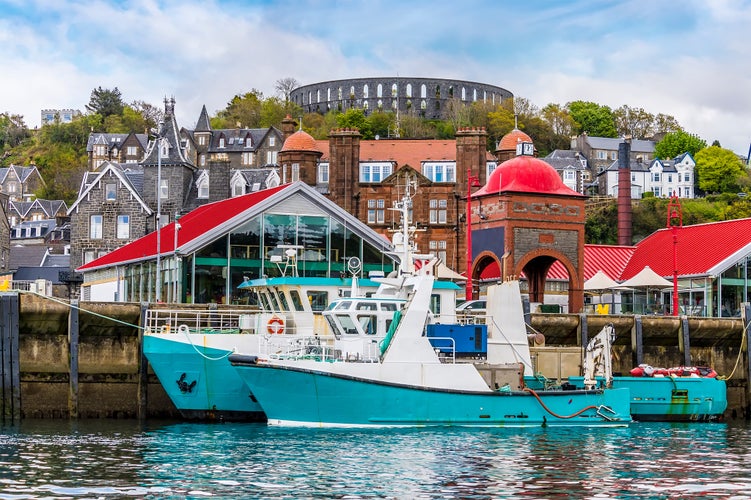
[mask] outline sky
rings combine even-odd
[[[397,76],[460,79],[500,86],[542,108],[549,103],[564,104],[578,99],[616,108],[625,105],[674,116],[686,131],[746,156],[751,144],[751,43],[747,40],[751,21],[751,0],[412,0],[158,0],[111,1],[99,0],[0,0],[0,113],[21,114],[29,127],[39,126],[42,108],[84,110],[94,88],[119,89],[125,102],[143,101],[162,108],[165,97],[175,97],[178,125],[192,129],[204,104],[211,115],[224,108],[233,96],[257,89],[266,97],[274,96],[276,80],[291,77],[302,85],[337,79]]]

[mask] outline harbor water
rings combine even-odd
[[[593,429],[496,429],[444,428],[354,430],[269,428],[261,424],[211,424],[98,420],[92,421],[22,421],[19,425],[0,427],[0,499],[51,498],[468,498],[751,498],[751,424],[736,422],[708,424],[636,423],[627,428]]]

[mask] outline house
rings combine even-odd
[[[45,183],[40,173],[35,165],[26,166],[10,165],[12,166],[0,168],[0,189],[3,193],[7,194],[10,201],[19,202],[31,201],[35,198],[35,194],[40,188],[44,187]]]
[[[586,132],[572,139],[570,149],[579,153],[587,162],[590,172],[591,178],[595,179],[602,172],[618,160],[619,144],[623,142],[622,138],[589,137]],[[630,161],[649,163],[654,157],[655,141],[647,140],[630,140]],[[602,185],[598,185],[600,192],[592,194],[606,195]]]
[[[137,163],[143,158],[148,141],[148,136],[144,134],[131,133],[127,134],[105,133],[91,133],[88,139],[86,149],[88,161],[88,170],[95,170],[106,161],[110,161],[118,163]]]
[[[71,123],[73,119],[81,115],[80,110],[74,109],[43,109],[41,112],[41,121],[42,125],[51,124],[57,121],[60,123]]]
[[[62,200],[53,200],[35,199],[32,201],[8,201],[8,218],[11,229],[23,223],[28,222],[64,218],[67,216],[67,204]]]
[[[585,158],[578,151],[556,149],[541,160],[549,164],[558,172],[566,186],[575,191],[585,194],[591,182],[592,177]]]
[[[690,153],[684,153],[672,160],[665,160],[655,159],[647,164],[639,159],[630,162],[631,188],[631,199],[641,199],[645,193],[651,193],[657,197],[668,197],[674,194],[681,198],[695,198],[694,186],[695,176],[694,171],[696,164]],[[606,169],[598,174],[598,179],[600,186],[600,192],[613,197],[618,197],[618,161],[615,161]]]

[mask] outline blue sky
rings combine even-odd
[[[204,103],[211,114],[224,107],[233,96],[256,88],[271,97],[276,80],[291,76],[301,84],[344,78],[376,76],[412,76],[462,79],[498,85],[538,106],[584,99],[617,108],[622,105],[673,115],[687,131],[745,155],[751,142],[751,47],[747,34],[751,25],[751,0],[572,0],[529,0],[524,2],[499,0],[426,1],[382,0],[292,0],[280,1],[202,0],[138,0],[127,2],[85,0],[0,0],[0,111],[23,115],[28,126],[39,125],[41,108],[84,108],[94,87],[119,88],[126,102],[142,100],[161,107],[164,96],[175,96],[179,125],[192,128]]]

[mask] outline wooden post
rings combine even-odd
[[[746,390],[745,395],[746,418],[749,418],[751,410],[751,356],[749,356],[749,342],[751,342],[751,330],[750,326],[751,320],[751,303],[744,303],[742,310],[742,322],[744,326],[746,352],[745,354],[747,367],[746,382],[745,386]],[[739,351],[739,357],[741,354]]]
[[[17,293],[2,293],[0,297],[0,421],[11,423],[20,421],[21,413],[20,370],[19,353],[18,297]]]
[[[583,313],[580,313],[579,332],[579,338],[581,349],[580,369],[579,374],[580,376],[584,374],[584,364],[585,350],[589,341],[588,336],[588,329],[587,314]]]
[[[634,324],[632,330],[632,347],[634,366],[642,365],[643,359],[643,344],[642,321],[642,315],[634,315]]]
[[[691,358],[690,353],[690,335],[688,319],[686,315],[681,316],[681,326],[682,350],[684,358],[683,366],[692,366]]]
[[[143,347],[144,330],[146,324],[146,315],[148,311],[149,302],[141,302],[141,308],[140,323],[138,331],[138,391],[137,414],[138,418],[142,420],[146,418],[148,406],[148,361],[144,354]]]
[[[71,305],[69,315],[68,330],[69,352],[69,417],[77,419],[79,415],[79,403],[78,399],[79,391],[78,381],[79,369],[78,361],[79,335],[79,300],[71,300]]]

